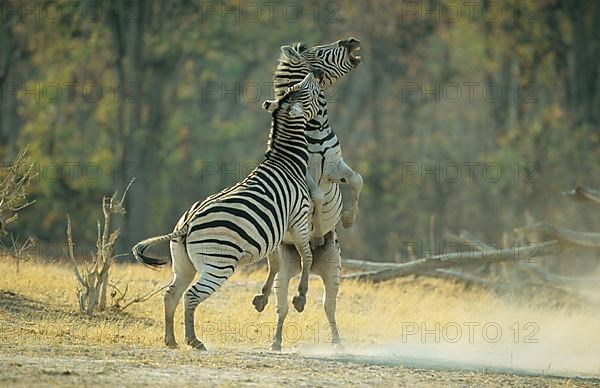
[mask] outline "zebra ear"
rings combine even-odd
[[[302,116],[304,112],[302,108],[302,107],[301,103],[297,102],[292,104],[291,104],[288,110],[289,116],[293,118]]]
[[[263,109],[267,110],[268,112],[273,113],[274,111],[278,106],[278,101],[274,100],[265,100],[262,104]]]
[[[302,58],[300,54],[293,47],[288,45],[285,45],[280,47],[283,56],[289,59],[290,60],[298,61],[302,61]]]

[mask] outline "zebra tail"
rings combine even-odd
[[[137,261],[138,261],[149,267],[157,268],[162,267],[170,263],[170,258],[154,258],[143,254],[151,246],[163,242],[170,241],[187,234],[187,226],[184,227],[171,233],[153,237],[146,239],[138,243],[132,248],[132,252]]]

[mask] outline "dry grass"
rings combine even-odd
[[[516,365],[537,358],[545,366],[550,361],[552,370],[562,369],[595,374],[600,373],[600,310],[593,307],[548,307],[548,295],[532,293],[531,297],[512,301],[479,288],[465,289],[462,285],[441,280],[406,278],[376,286],[343,281],[338,304],[338,321],[342,336],[349,348],[369,354],[389,355],[417,350],[456,360],[468,355],[493,364],[500,353],[505,363],[509,351],[512,366],[513,355]],[[131,345],[149,347],[162,347],[163,319],[162,297],[157,296],[143,304],[134,305],[125,313],[119,314],[108,312],[89,319],[78,312],[75,279],[68,265],[25,263],[18,275],[12,263],[2,262],[0,266],[0,340],[1,344],[40,345]],[[200,306],[197,313],[197,326],[208,348],[264,349],[269,345],[276,318],[273,297],[265,312],[259,314],[252,308],[251,299],[258,292],[264,271],[247,273],[240,271],[216,294]],[[322,287],[318,279],[311,279],[307,309],[300,315],[291,308],[284,334],[284,347],[316,352],[326,348],[329,333],[321,302]],[[152,289],[156,281],[167,283],[171,277],[168,270],[155,272],[138,265],[116,265],[112,271],[113,277],[132,276],[131,295]],[[500,327],[502,333],[497,342],[484,339],[482,327],[487,324],[492,326],[488,333],[490,338],[495,336],[494,327]],[[182,312],[179,308],[176,318],[177,338],[181,343],[183,334]],[[463,332],[457,342],[453,342],[457,325]],[[473,341],[469,338],[468,325],[475,325]],[[433,330],[439,335],[429,334],[422,338],[423,329]],[[531,337],[537,343],[528,343],[526,336],[536,329]],[[406,331],[416,327],[419,333],[409,335]],[[519,329],[519,338],[515,340],[516,322]]]

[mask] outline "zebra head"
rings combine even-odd
[[[358,66],[361,62],[362,58],[356,54],[360,49],[360,41],[354,38],[349,38],[324,45],[316,46],[310,48],[304,43],[297,43],[281,47],[281,55],[278,66],[275,73],[274,80],[276,96],[281,96],[287,88],[304,78],[304,76],[314,68],[322,69],[324,73],[323,87],[330,86],[337,80]]]
[[[270,112],[275,116],[278,112],[282,112],[292,119],[296,119],[301,118],[307,121],[311,120],[317,115],[319,108],[318,97],[321,91],[321,86],[324,81],[324,73],[321,69],[315,68],[307,73],[301,81],[288,88],[281,97],[275,100],[268,100],[263,102],[263,108]]]

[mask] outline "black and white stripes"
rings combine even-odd
[[[363,182],[360,176],[347,166],[343,160],[340,142],[330,125],[328,115],[327,98],[323,89],[319,96],[319,110],[316,116],[308,122],[306,132],[309,154],[308,168],[310,176],[322,190],[323,202],[320,212],[320,228],[323,233],[334,229],[342,215],[342,195],[338,184],[351,184],[354,176],[353,195],[357,197]],[[288,86],[300,80],[313,68],[318,68],[324,71],[324,85],[329,86],[358,66],[361,62],[361,57],[356,55],[360,48],[360,42],[354,37],[324,45],[308,47],[303,43],[297,43],[282,47],[282,53],[274,76],[275,96],[281,95]],[[345,226],[350,226],[356,215],[353,211],[358,205],[357,200],[352,202],[352,209],[344,219]],[[296,57],[285,51],[299,52],[300,57]]]
[[[341,219],[345,227],[353,224],[358,208],[358,201],[363,179],[344,162],[339,141],[329,124],[326,96],[323,90],[319,96],[319,112],[307,125],[306,132],[309,152],[307,182],[310,192],[313,206],[312,223],[312,235],[314,260],[311,271],[322,278],[325,290],[323,304],[330,325],[332,342],[338,345],[342,344],[335,319],[336,300],[339,287],[341,263],[340,251],[335,228]],[[313,67],[323,70],[326,83],[330,85],[361,63],[361,58],[354,55],[361,48],[358,39],[350,38],[325,45],[308,48],[302,43],[281,47],[282,53],[274,76],[275,96],[283,93],[286,87],[303,78]],[[275,250],[269,257],[269,273],[260,293],[255,296],[252,303],[259,312],[263,310],[267,304],[274,282],[277,299],[278,323],[271,347],[274,351],[281,349],[283,325],[288,311],[287,295],[290,279],[301,271],[298,252],[292,241],[284,239],[284,243],[280,250]],[[350,211],[342,212],[342,197],[339,184],[350,184],[352,188],[352,207]]]
[[[316,69],[291,87],[275,101],[265,101],[263,107],[272,113],[272,125],[265,160],[241,182],[196,204],[182,216],[175,231],[186,229],[186,233],[171,241],[174,275],[174,280],[165,296],[166,343],[171,346],[175,344],[173,329],[173,314],[183,291],[188,287],[196,272],[200,274],[198,281],[186,291],[184,297],[186,342],[195,348],[204,349],[204,345],[196,337],[194,327],[194,312],[197,306],[219,288],[234,272],[239,263],[259,261],[277,247],[288,232],[301,251],[303,264],[307,266],[305,278],[301,283],[296,301],[303,307],[308,283],[308,273],[312,260],[308,237],[308,212],[310,199],[305,179],[308,156],[308,146],[305,134],[305,124],[317,114],[322,72]],[[150,244],[150,239],[136,245],[133,250],[135,257],[143,263],[156,266],[169,262],[146,257],[143,252]]]

